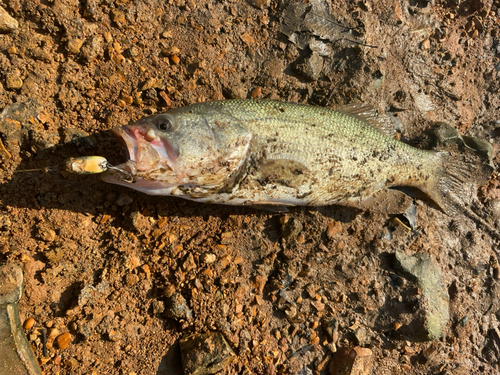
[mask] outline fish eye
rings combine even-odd
[[[166,117],[162,116],[163,117],[159,117],[156,122],[156,127],[161,131],[167,132],[173,129],[174,125],[171,119],[170,119]]]

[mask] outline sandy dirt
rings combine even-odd
[[[20,303],[22,319],[33,318],[36,322],[26,333],[45,374],[182,374],[179,340],[193,333],[220,332],[236,355],[222,370],[221,374],[337,374],[334,364],[347,358],[342,348],[370,348],[369,361],[358,374],[495,374],[500,372],[500,290],[499,245],[486,228],[467,216],[449,217],[422,200],[416,200],[416,227],[411,231],[404,218],[341,207],[295,208],[286,213],[200,204],[167,197],[153,197],[102,182],[97,176],[74,176],[57,170],[67,157],[102,155],[115,164],[123,161],[119,146],[109,130],[147,115],[196,102],[234,98],[270,98],[332,107],[350,103],[368,103],[399,118],[401,139],[424,148],[428,143],[423,134],[437,122],[448,122],[462,134],[477,137],[493,145],[493,163],[500,164],[500,1],[488,0],[312,1],[244,0],[104,0],[0,0],[0,4],[19,24],[0,36],[0,263],[16,262],[24,268],[27,289]],[[423,322],[431,311],[425,286],[396,267],[396,251],[411,255],[425,253],[442,274],[442,295],[449,313],[440,337],[428,340]],[[497,170],[468,207],[495,230],[500,228],[500,182]],[[305,13],[312,12],[324,20],[316,26],[304,25]],[[43,328],[48,333],[45,355],[42,340]],[[40,167],[47,171],[19,172]]]

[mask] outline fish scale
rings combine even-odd
[[[288,103],[265,101],[236,100],[211,103],[214,108],[222,107],[224,111],[237,112],[237,117],[256,138],[256,149],[265,154],[268,160],[291,160],[304,164],[316,177],[317,192],[312,194],[303,204],[319,204],[339,203],[347,195],[354,199],[359,198],[359,190],[375,189],[387,180],[404,185],[422,185],[423,182],[411,177],[419,175],[417,168],[423,164],[418,159],[431,162],[436,154],[431,152],[417,149],[387,137],[372,126],[352,116],[333,110]],[[277,200],[286,198],[271,192],[280,188],[272,185],[263,192],[252,192],[253,200],[264,200],[271,195]],[[203,113],[206,109],[206,105],[200,105],[193,112]],[[268,139],[278,139],[280,147],[271,147],[272,143]],[[379,175],[374,180],[369,174],[374,170]],[[289,189],[281,194],[294,194]],[[374,153],[383,157],[371,157]],[[362,166],[361,160],[369,160]],[[237,194],[244,198],[244,193]]]
[[[453,214],[465,187],[469,185],[478,166],[469,163],[462,157],[443,152],[420,150],[387,136],[372,124],[385,125],[363,114],[366,108],[361,105],[343,107],[339,110],[268,100],[245,100],[198,103],[142,119],[133,124],[115,129],[115,133],[128,151],[129,160],[117,167],[126,172],[121,174],[115,169],[104,173],[103,180],[122,185],[153,195],[171,195],[202,202],[242,205],[313,205],[342,204],[366,209],[366,202],[396,186],[416,187],[424,192],[447,213]]]

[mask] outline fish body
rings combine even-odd
[[[448,198],[459,196],[464,183],[469,179],[470,169],[466,163],[454,159],[449,153],[417,149],[387,136],[368,122],[364,117],[345,110],[336,110],[299,104],[264,100],[228,100],[195,104],[141,119],[135,123],[114,129],[115,133],[125,146],[129,160],[118,167],[125,173],[109,170],[102,175],[105,181],[122,185],[153,195],[170,195],[201,202],[240,205],[303,205],[318,206],[336,204],[364,207],[362,202],[391,187],[408,186],[417,188],[427,194],[445,211],[450,212],[453,206]]]

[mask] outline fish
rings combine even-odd
[[[141,119],[131,124],[114,128],[113,132],[123,145],[127,161],[101,174],[104,181],[128,187],[150,195],[174,196],[199,202],[233,205],[308,206],[343,205],[366,209],[377,206],[382,211],[389,208],[384,197],[397,193],[408,197],[396,189],[400,187],[416,188],[424,193],[445,213],[452,215],[463,202],[463,197],[474,190],[474,178],[482,168],[464,156],[445,151],[419,149],[393,138],[387,120],[377,118],[373,108],[362,104],[346,106],[335,109],[269,100],[237,99],[192,104]]]

